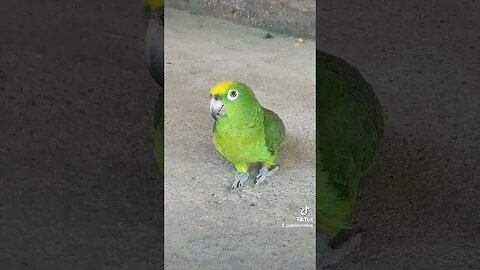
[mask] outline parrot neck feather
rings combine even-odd
[[[237,113],[239,112],[228,114],[224,117],[218,118],[215,124],[217,128],[224,129],[234,133],[239,131],[237,130],[243,130],[248,126],[248,130],[252,131],[256,129],[263,129],[264,113],[263,109],[260,105],[259,108],[251,109],[242,113]]]

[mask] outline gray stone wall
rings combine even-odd
[[[261,28],[274,33],[305,38],[315,38],[315,0],[295,0],[291,1],[285,0],[166,0],[166,8],[173,7],[199,15],[204,15],[224,19],[238,23],[255,27]]]

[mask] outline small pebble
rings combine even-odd
[[[268,32],[265,36],[266,39],[269,39],[274,37],[269,33]]]

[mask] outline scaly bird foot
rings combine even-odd
[[[268,177],[275,173],[278,169],[278,166],[276,166],[272,169],[270,170],[264,165],[259,171],[258,175],[257,175],[255,180],[255,184],[258,184],[262,182]]]
[[[235,176],[235,180],[231,188],[231,190],[234,190],[241,187],[246,180],[247,180],[249,176],[249,172],[243,173],[236,172],[238,173]]]

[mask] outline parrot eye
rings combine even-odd
[[[238,94],[237,90],[230,90],[228,93],[227,98],[231,101],[235,100],[238,96]]]

